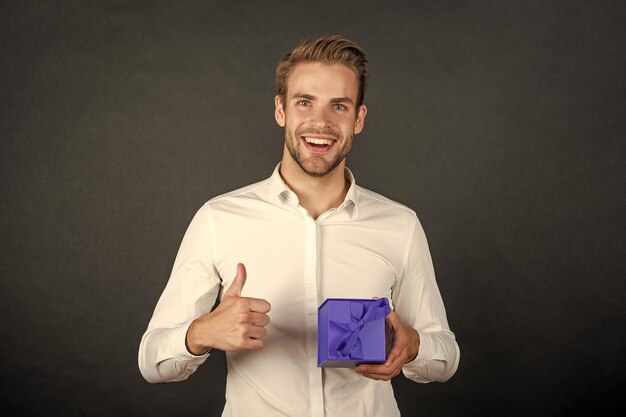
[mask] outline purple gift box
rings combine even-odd
[[[351,299],[329,298],[318,307],[318,367],[353,367],[361,363],[384,363],[391,343],[392,336],[389,329],[385,323],[385,316],[391,312],[387,298],[375,299]]]

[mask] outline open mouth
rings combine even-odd
[[[336,142],[336,140],[331,138],[321,137],[301,136],[301,139],[305,145],[306,148],[313,152],[325,152],[329,150]]]

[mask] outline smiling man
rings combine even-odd
[[[213,348],[226,351],[228,371],[224,416],[399,416],[390,380],[401,372],[415,382],[445,381],[456,372],[460,350],[448,325],[424,234],[413,210],[357,185],[345,163],[355,135],[363,130],[367,109],[363,102],[367,80],[366,56],[358,45],[338,35],[302,42],[280,62],[276,70],[275,120],[285,131],[283,158],[269,179],[209,200],[196,214],[185,235],[170,278],[143,337],[139,351],[139,368],[148,382],[183,381],[205,361]],[[354,369],[317,367],[317,306],[329,297],[354,298],[388,297],[393,309],[385,320],[396,333],[385,364],[361,364]],[[216,299],[221,300],[217,308],[210,311]]]

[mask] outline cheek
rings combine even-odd
[[[299,121],[300,117],[299,116],[296,112],[290,111],[289,113],[289,111],[285,113],[284,118],[284,123],[285,127],[291,127],[298,126],[300,122]]]
[[[310,124],[307,119],[297,114],[291,114],[286,120],[286,128],[294,132],[294,133],[307,128]]]
[[[355,133],[357,133],[356,130],[357,126],[356,124],[356,120],[352,119],[348,121],[344,121],[341,126],[341,130],[343,131],[345,135],[351,135]]]

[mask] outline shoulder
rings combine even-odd
[[[253,201],[260,201],[267,200],[270,194],[269,187],[269,178],[261,181],[245,186],[223,194],[213,197],[205,203],[203,207],[208,208],[217,208],[227,206],[242,204],[248,204]]]
[[[405,220],[417,220],[417,216],[414,210],[403,204],[388,198],[378,193],[360,186],[357,186],[358,192],[358,199],[359,213],[366,215],[382,215],[401,218]]]
[[[267,186],[268,179],[260,181],[214,197],[204,203],[197,211],[196,215],[212,217],[218,213],[245,214],[259,207],[259,204],[266,204],[269,198],[270,193]]]

